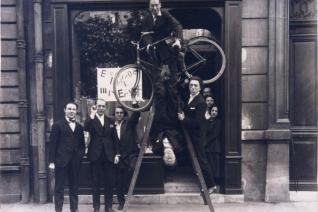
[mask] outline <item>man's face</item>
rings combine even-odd
[[[212,118],[216,118],[218,114],[218,108],[216,107],[212,107],[211,112],[211,114]]]
[[[200,89],[200,84],[198,80],[191,80],[189,83],[189,87],[190,93],[191,95],[195,95],[200,92],[201,88]]]
[[[75,119],[75,118],[77,111],[77,106],[71,103],[69,103],[68,105],[67,103],[65,110],[64,108],[65,116],[69,119]]]
[[[121,108],[116,108],[115,111],[115,120],[119,122],[123,120],[124,118],[124,110]]]
[[[211,97],[207,97],[206,100],[207,107],[210,108],[212,107],[214,103],[214,99]]]
[[[161,8],[161,4],[159,0],[150,0],[149,3],[149,8],[152,14],[155,14],[153,15],[158,16],[160,12]]]
[[[96,104],[97,110],[97,114],[100,116],[104,114],[105,114],[106,108],[106,106],[105,101],[101,100],[97,100]]]

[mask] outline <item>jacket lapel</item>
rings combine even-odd
[[[120,137],[122,141],[124,137],[124,131],[125,133],[127,123],[126,120],[123,120],[122,125],[121,124]]]
[[[66,128],[66,130],[67,128],[70,133],[74,133],[76,131],[74,129],[74,132],[72,130],[67,120],[64,118],[64,124]],[[76,127],[75,128],[76,130]]]
[[[94,123],[96,127],[96,128],[100,133],[102,131],[103,127],[98,117],[95,115],[94,119]],[[104,127],[106,122],[105,121],[105,115],[104,118]]]

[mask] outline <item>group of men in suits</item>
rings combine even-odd
[[[106,107],[106,103],[103,99],[98,99],[95,105],[91,107],[90,116],[85,122],[83,127],[75,121],[75,117],[77,110],[77,105],[72,102],[67,103],[64,108],[65,118],[53,124],[50,139],[50,161],[49,168],[55,169],[55,180],[54,199],[56,212],[62,212],[64,193],[64,187],[65,179],[68,178],[70,201],[70,206],[71,212],[78,212],[78,185],[80,164],[85,152],[84,130],[88,132],[90,136],[90,141],[88,145],[88,151],[87,156],[90,163],[90,168],[92,180],[92,192],[94,212],[100,211],[100,185],[104,185],[105,212],[112,212],[113,192],[115,185],[119,204],[118,209],[122,211],[125,201],[124,196],[134,168],[138,152],[138,148],[136,140],[136,128],[139,118],[139,113],[135,112],[128,119],[127,112],[120,106],[116,106],[113,119],[105,115]],[[137,104],[135,99],[135,95],[132,95],[133,105]]]
[[[92,174],[93,206],[95,212],[100,211],[100,183],[104,182],[105,212],[112,212],[113,189],[116,184],[117,197],[119,202],[119,210],[123,209],[125,200],[124,194],[135,164],[138,151],[136,140],[136,127],[140,114],[135,112],[129,119],[125,118],[126,111],[118,105],[115,109],[114,120],[105,115],[106,105],[104,100],[99,99],[91,109],[90,116],[84,123],[84,128],[74,120],[77,110],[77,105],[71,101],[64,106],[65,118],[53,124],[50,139],[50,168],[55,170],[55,185],[54,196],[56,212],[62,212],[64,193],[64,180],[68,178],[71,212],[78,212],[78,186],[80,162],[85,152],[84,130],[90,133],[91,140],[88,146],[88,157]],[[184,146],[176,136],[180,134],[180,123],[187,129],[194,146],[209,192],[213,192],[215,188],[214,177],[205,151],[206,135],[205,121],[206,105],[204,98],[200,92],[203,87],[202,80],[197,77],[192,77],[189,81],[190,96],[185,103],[181,104],[176,83],[178,75],[183,69],[183,59],[174,49],[181,49],[182,27],[167,11],[161,11],[161,4],[159,0],[149,0],[149,13],[144,20],[144,30],[154,31],[152,37],[145,36],[145,43],[147,47],[147,51],[151,56],[151,42],[162,38],[173,32],[177,39],[169,46],[164,43],[157,46],[155,58],[159,65],[165,63],[169,66],[170,73],[154,73],[154,78],[160,82],[155,86],[155,113],[153,126],[151,130],[151,135],[154,145],[158,143],[163,147],[164,158],[168,158],[166,164],[170,161],[173,166],[175,161],[171,162],[170,158],[175,158],[174,151],[166,151]],[[136,104],[135,95],[132,95],[132,103]]]

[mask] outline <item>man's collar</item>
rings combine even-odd
[[[96,112],[96,116],[101,119],[104,117],[104,114],[100,115],[97,113]]]
[[[73,119],[69,119],[69,118],[65,116],[66,121],[70,123],[75,123],[75,118]]]
[[[115,125],[121,125],[123,122],[123,120],[119,121],[121,122],[115,121]]]
[[[155,14],[151,12],[153,19],[158,18],[156,17],[162,16],[162,12],[160,10],[158,15],[155,15]]]
[[[190,96],[190,97],[194,98],[194,97],[198,96],[200,92],[197,93],[192,95],[191,93]]]

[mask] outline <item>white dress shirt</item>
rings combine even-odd
[[[115,125],[116,125],[116,129],[119,140],[120,140],[121,130],[121,126],[123,122],[122,120],[120,123],[116,122]]]
[[[198,94],[199,96],[199,93],[197,93],[193,95],[190,94],[190,97],[188,103],[189,105]]]
[[[67,121],[70,127],[73,132],[75,131],[76,123],[75,121],[69,121],[71,120],[67,117],[64,118],[67,120]]]
[[[104,126],[104,115],[99,116],[97,113],[96,116],[99,120],[102,126]]]

